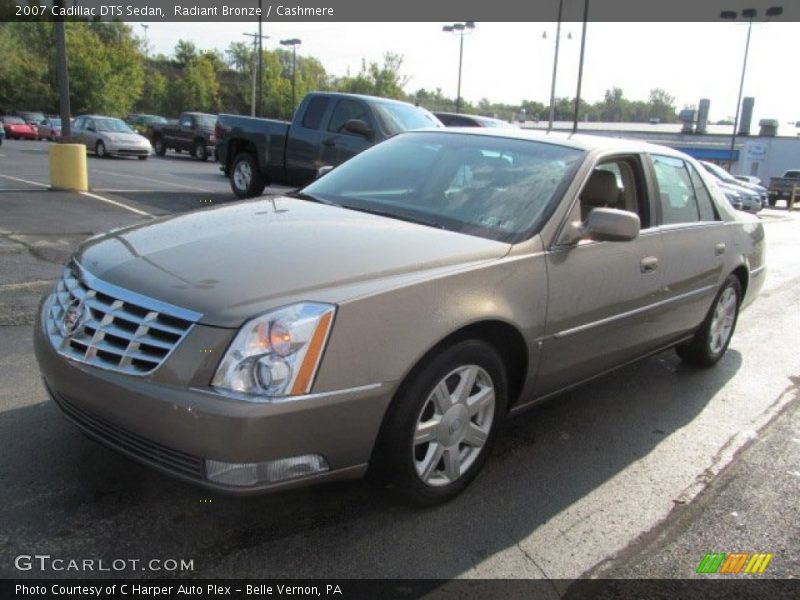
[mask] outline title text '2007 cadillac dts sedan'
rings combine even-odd
[[[244,494],[374,473],[416,502],[428,505],[457,495],[481,469],[503,418],[602,373],[674,345],[683,360],[710,367],[727,351],[740,309],[755,297],[765,277],[764,230],[756,217],[735,212],[694,160],[668,148],[621,140],[519,131],[448,130],[407,132],[371,148],[289,196],[252,200],[185,214],[111,232],[88,240],[67,264],[54,292],[44,299],[34,341],[46,388],[66,415],[91,436],[133,458],[178,477],[214,489]]]

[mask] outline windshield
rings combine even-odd
[[[548,143],[489,136],[431,132],[421,132],[400,135],[359,154],[304,189],[304,193],[321,201],[423,223],[449,230],[506,242],[514,242],[525,238],[540,227],[584,156],[583,151]]]
[[[726,171],[720,167],[712,163],[705,163],[704,161],[703,165],[706,169],[708,171],[716,177],[724,181],[732,183],[738,183],[736,179]]]
[[[3,122],[9,124],[25,124],[25,122],[22,118],[18,117],[3,117]]]
[[[125,122],[120,119],[110,118],[98,118],[100,119],[95,119],[96,129],[98,131],[118,133],[134,133]]]
[[[435,127],[441,127],[440,121],[431,113],[425,109],[418,107],[399,103],[379,102],[374,105],[374,111],[383,124],[386,131],[391,134],[394,134],[415,129],[421,129]]]
[[[205,115],[197,115],[196,118],[197,122],[201,127],[212,128],[214,127],[217,119],[215,116]]]
[[[59,118],[53,118],[49,120],[51,126],[60,127],[61,125],[61,119]]]

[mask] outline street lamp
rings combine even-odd
[[[742,9],[741,16],[748,21],[748,29],[739,90],[738,94],[734,124],[731,138],[730,151],[728,163],[728,170],[732,172],[733,157],[741,106],[743,90],[751,36],[752,24],[757,15],[756,9]],[[779,6],[774,6],[767,9],[765,14],[768,18],[779,16],[783,13],[783,8]],[[737,17],[737,11],[725,10],[720,13],[720,18],[727,20],[735,20]]]
[[[441,29],[445,32],[452,33],[460,37],[459,63],[458,78],[458,83],[456,103],[456,113],[460,113],[461,99],[461,82],[462,74],[463,52],[463,44],[464,36],[472,32],[475,27],[475,22],[469,21],[470,22],[456,23],[452,25],[446,25]]]
[[[292,112],[294,114],[296,98],[296,48],[302,43],[300,39],[294,38],[290,39],[281,40],[279,44],[293,48],[292,49]]]
[[[551,131],[553,126],[555,111],[555,100],[556,86],[557,70],[559,51],[559,46],[561,35],[562,12],[563,6],[563,0],[559,0],[557,27],[555,39],[555,48],[553,69],[552,76],[551,91],[549,113],[549,119],[547,131]],[[547,39],[547,34],[545,30],[542,36],[543,39]],[[567,39],[572,39],[572,34],[568,32]]]

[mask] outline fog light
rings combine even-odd
[[[205,460],[205,467],[207,480],[226,485],[244,487],[253,486],[262,483],[275,483],[328,471],[329,465],[323,456],[316,454],[309,454],[300,456],[257,463],[230,463],[213,460]]]

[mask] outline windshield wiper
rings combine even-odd
[[[339,206],[333,202],[326,199],[303,192],[299,190],[293,190],[285,195],[294,198],[318,203],[326,205],[335,206]]]
[[[413,217],[398,214],[376,208],[358,207],[350,205],[341,205],[341,207],[346,209],[399,220],[439,229],[445,229],[443,225],[436,223]]]

